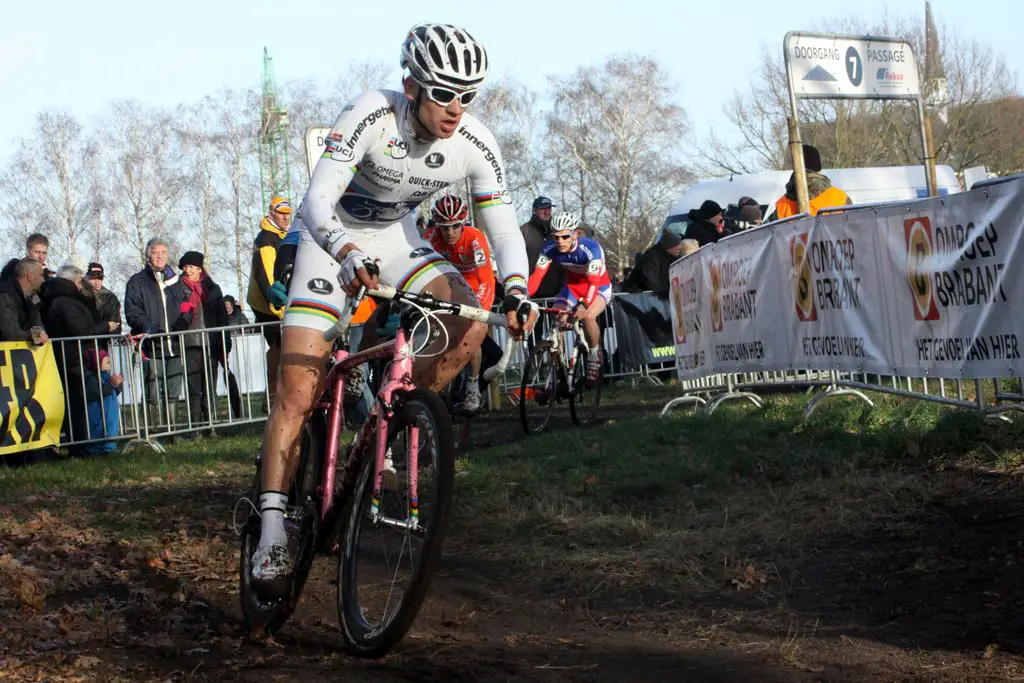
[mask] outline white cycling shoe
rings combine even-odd
[[[468,412],[475,412],[480,409],[482,402],[481,393],[478,391],[467,391],[462,402],[461,402],[455,406],[456,410]]]
[[[292,562],[286,542],[273,542],[265,546],[260,544],[252,557],[252,565],[251,578],[255,588],[260,594],[270,598],[278,598],[283,596],[287,591],[292,570]]]

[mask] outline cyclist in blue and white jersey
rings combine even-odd
[[[531,295],[536,292],[551,265],[556,264],[565,270],[566,282],[557,299],[555,307],[565,307],[574,320],[581,320],[590,350],[587,365],[587,383],[591,384],[598,379],[601,367],[599,317],[604,312],[612,294],[612,284],[606,265],[603,249],[595,239],[581,235],[579,229],[581,224],[577,214],[562,211],[552,217],[549,238],[542,247],[535,268],[528,281],[528,290]]]
[[[364,266],[367,259],[379,260],[380,280],[401,290],[426,293],[468,305],[480,305],[458,270],[419,236],[412,210],[435,192],[468,178],[480,227],[484,229],[494,253],[506,294],[503,303],[511,333],[518,338],[532,329],[537,317],[536,306],[527,299],[526,275],[528,268],[525,246],[506,186],[506,171],[493,133],[465,110],[477,96],[489,70],[486,49],[464,29],[446,24],[432,23],[413,26],[403,43],[400,64],[407,71],[401,91],[375,90],[362,93],[344,107],[331,130],[293,223],[301,229],[282,327],[281,361],[275,402],[266,424],[262,457],[261,538],[253,559],[252,581],[263,594],[281,594],[292,570],[283,520],[288,500],[286,494],[297,467],[300,429],[319,391],[331,346],[321,335],[341,317],[346,301],[362,284],[372,289],[377,283]],[[450,342],[444,353],[415,362],[413,379],[417,385],[439,391],[463,368],[486,334],[486,325],[445,315]],[[521,325],[517,312],[527,319]]]

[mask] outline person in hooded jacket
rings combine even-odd
[[[190,419],[193,429],[199,422],[207,422],[211,419],[210,404],[214,402],[218,365],[226,363],[226,355],[231,349],[231,334],[226,331],[203,333],[194,331],[228,326],[227,314],[221,289],[212,279],[204,267],[204,255],[196,251],[188,251],[181,258],[178,265],[182,272],[177,282],[169,288],[167,298],[172,331],[190,331],[182,338]]]
[[[65,390],[69,407],[68,436],[70,441],[81,441],[101,435],[88,434],[86,399],[84,383],[83,358],[87,350],[100,348],[98,341],[76,340],[65,342],[65,338],[84,337],[96,337],[109,334],[115,330],[117,324],[102,320],[94,300],[82,293],[82,284],[85,274],[85,266],[69,261],[59,268],[55,277],[50,280],[43,292],[40,310],[42,322],[52,342],[55,357]],[[81,448],[76,447],[71,450],[76,454],[81,453]]]
[[[722,207],[716,202],[710,199],[704,201],[699,209],[691,210],[688,215],[689,223],[684,237],[696,240],[700,246],[716,242],[727,234],[725,227],[725,222]]]
[[[849,205],[853,202],[844,191],[832,185],[831,179],[821,173],[822,167],[820,152],[812,145],[802,144],[807,183],[809,208],[810,215],[815,216],[821,209]],[[776,201],[774,209],[765,222],[784,219],[799,213],[799,206],[797,197],[795,173],[792,173],[786,185],[786,193]]]

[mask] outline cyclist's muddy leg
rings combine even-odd
[[[332,343],[324,341],[320,331],[296,326],[289,326],[282,329],[280,365],[276,397],[265,427],[261,465],[261,510],[263,517],[261,544],[283,539],[283,515],[274,504],[264,505],[269,494],[285,495],[298,466],[298,451],[301,428],[321,389],[322,379]]]
[[[413,379],[417,385],[439,392],[459,373],[469,360],[474,351],[478,350],[487,332],[486,324],[467,320],[449,315],[441,315],[440,320],[444,322],[450,338],[447,349],[444,353],[428,358],[417,359],[414,366]],[[472,306],[480,306],[473,292],[459,274],[445,274],[437,277],[425,285],[422,292],[431,294],[439,298]],[[443,335],[420,353],[436,354],[445,340]]]
[[[602,296],[596,296],[588,310],[583,322],[588,344],[592,351],[597,349],[600,339],[600,329],[598,321],[600,317],[606,309],[606,302]]]

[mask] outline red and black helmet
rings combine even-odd
[[[468,218],[469,208],[466,202],[459,196],[450,194],[446,194],[437,200],[434,205],[432,213],[435,221],[438,225],[451,225],[465,222]]]

